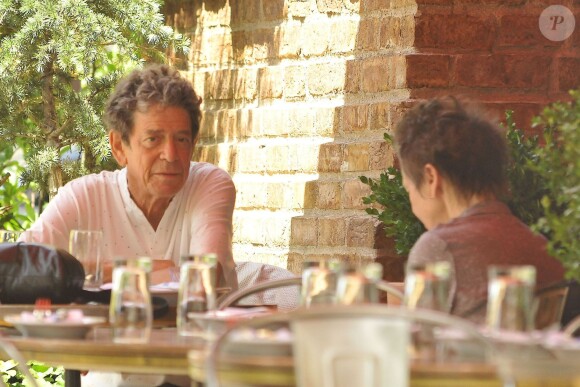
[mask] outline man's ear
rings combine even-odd
[[[112,153],[115,159],[120,166],[123,167],[127,164],[127,158],[125,154],[125,150],[124,145],[121,134],[114,130],[109,131],[109,141]]]
[[[428,198],[435,198],[440,191],[441,191],[442,177],[436,167],[429,163],[424,166],[424,172],[423,170],[424,175],[423,180],[426,192]]]

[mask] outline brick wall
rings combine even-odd
[[[393,162],[392,152],[382,139],[385,130],[390,130],[405,109],[416,99],[453,92],[476,96],[498,113],[507,107],[516,109],[516,118],[526,120],[546,102],[565,97],[566,88],[579,85],[578,27],[573,37],[562,43],[551,43],[537,32],[537,17],[549,1],[393,0],[166,0],[165,10],[169,23],[192,37],[192,52],[181,65],[190,73],[196,89],[203,96],[205,117],[195,158],[215,163],[232,173],[238,192],[235,216],[234,259],[268,262],[299,272],[304,258],[330,256],[358,262],[378,260],[385,264],[386,279],[396,280],[402,278],[403,259],[394,254],[391,243],[383,237],[378,223],[365,213],[361,198],[369,193],[357,176],[376,177]],[[558,2],[572,8],[571,0]]]
[[[501,119],[506,109],[514,110],[516,122],[524,128],[530,128],[530,118],[539,113],[543,106],[557,100],[568,99],[568,90],[580,87],[580,1],[574,0],[419,0],[419,14],[416,19],[415,46],[416,52],[407,57],[407,83],[413,99],[448,93],[458,93],[476,98],[482,101]],[[550,5],[564,5],[575,13],[576,29],[571,37],[561,42],[552,41],[543,36],[537,24],[542,11]]]

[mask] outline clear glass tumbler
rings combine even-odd
[[[342,304],[347,305],[365,303],[379,303],[379,294],[375,283],[382,278],[382,265],[374,262],[364,265],[359,271],[354,267],[347,268],[338,278],[336,294],[338,304]]]
[[[69,253],[80,261],[85,271],[85,280],[84,287],[87,289],[97,289],[102,285],[103,279],[103,265],[101,255],[101,251],[103,236],[102,231],[96,230],[71,230],[69,241]]]
[[[530,265],[514,266],[493,265],[488,268],[488,298],[486,320],[487,326],[494,330],[527,331],[533,329],[533,299],[536,276],[536,272],[535,267]]]
[[[148,286],[147,273],[141,268],[134,266],[121,266],[113,268],[113,278],[109,316],[110,323],[113,329],[114,342],[123,343],[148,343],[152,327],[153,317],[151,298]]]
[[[302,282],[301,305],[307,308],[311,307],[317,304],[336,304],[336,293],[338,278],[342,270],[342,266],[340,261],[333,259],[325,260],[307,261],[302,273]]]
[[[449,312],[451,307],[451,298],[450,296],[452,271],[450,262],[444,261],[437,261],[420,265],[416,265],[409,268],[406,274],[405,281],[404,304],[410,308],[421,308],[435,310],[445,312]]]
[[[208,333],[206,321],[202,316],[208,312],[216,310],[216,264],[214,260],[199,257],[184,261],[181,265],[179,280],[179,288],[177,306],[177,318],[176,322],[178,333],[183,336],[191,336],[206,337]]]

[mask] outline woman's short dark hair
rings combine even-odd
[[[423,181],[423,171],[426,164],[431,164],[457,188],[459,194],[466,197],[476,194],[492,194],[500,197],[506,189],[506,171],[508,160],[508,153],[505,137],[498,125],[486,117],[479,107],[470,102],[460,101],[453,97],[443,97],[421,102],[407,112],[395,130],[394,141],[398,158],[403,170],[416,186],[420,187]]]
[[[134,123],[134,111],[145,112],[154,104],[160,104],[166,106],[180,107],[186,110],[190,116],[192,138],[195,139],[199,131],[201,116],[200,104],[202,100],[196,94],[190,82],[180,75],[179,71],[167,65],[154,64],[144,68],[135,70],[119,82],[108,101],[105,110],[105,122],[109,130],[114,130],[120,133],[124,142],[128,144]]]

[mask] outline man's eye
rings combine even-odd
[[[178,138],[177,140],[182,143],[187,143],[191,142],[190,138],[188,137],[180,137],[182,138]]]
[[[147,137],[146,139],[145,137],[145,142],[150,143],[152,143],[156,141],[158,139],[155,137]]]

